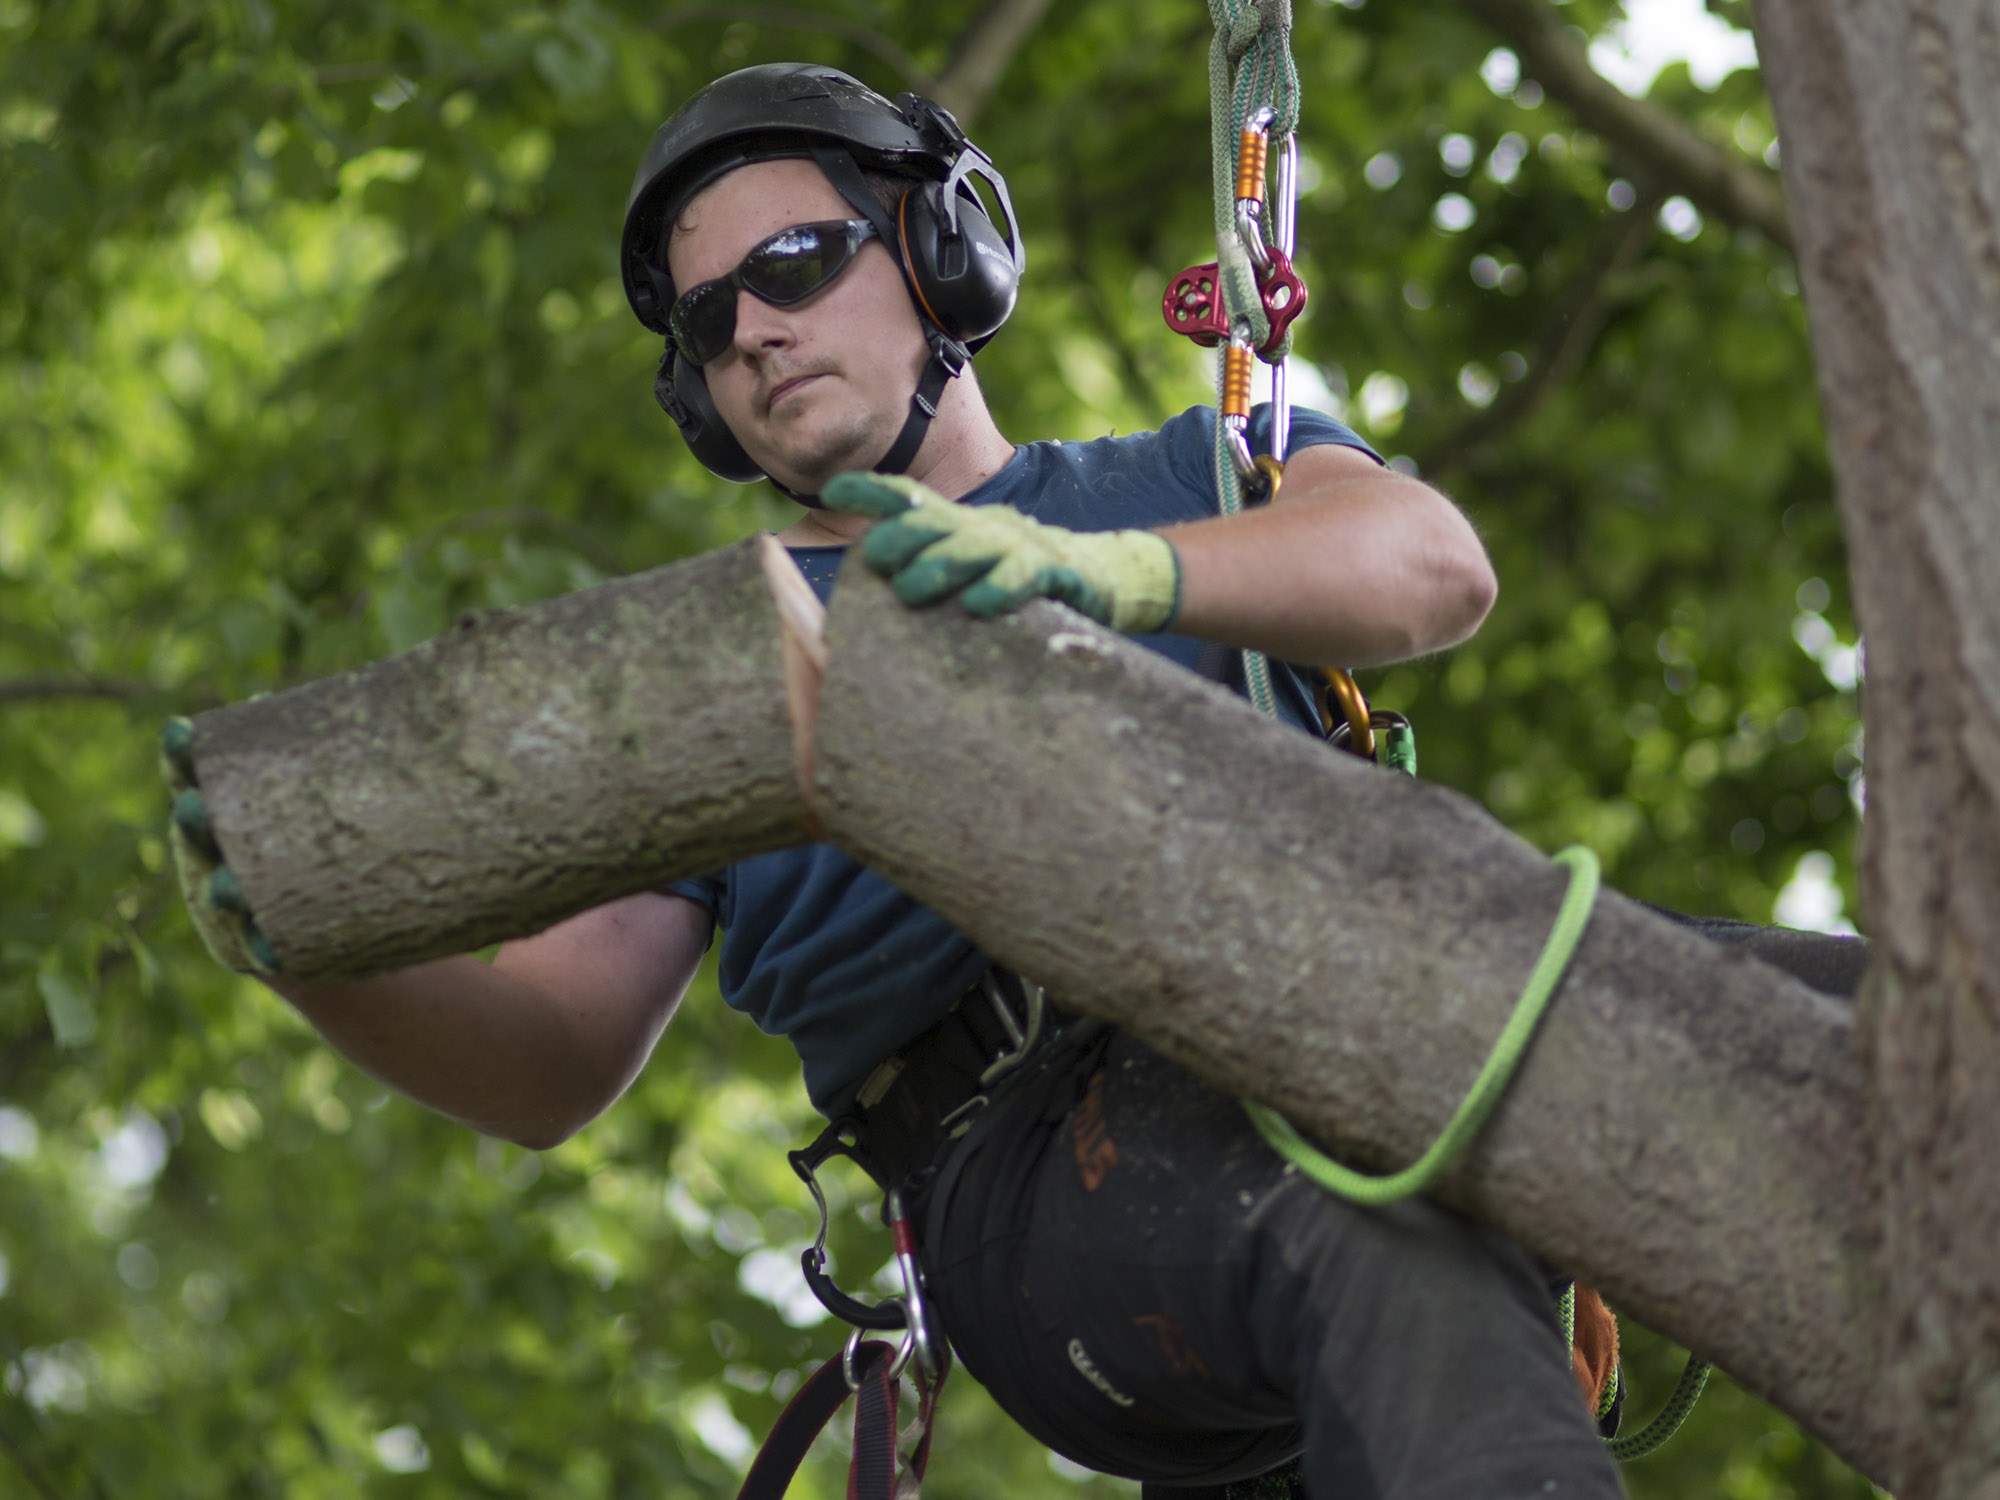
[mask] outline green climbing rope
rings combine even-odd
[[[1691,1354],[1680,1378],[1664,1407],[1644,1429],[1632,1435],[1608,1440],[1607,1447],[1612,1458],[1623,1463],[1649,1454],[1670,1439],[1684,1423],[1702,1393],[1712,1368],[1709,1362]]]
[[[1306,1142],[1280,1113],[1245,1100],[1245,1109],[1271,1147],[1328,1191],[1363,1206],[1382,1206],[1414,1195],[1427,1189],[1477,1135],[1515,1073],[1585,929],[1599,885],[1599,864],[1589,849],[1572,845],[1553,857],[1570,870],[1570,881],[1556,920],[1514,1010],[1463,1102],[1433,1145],[1411,1166],[1388,1176],[1369,1175],[1339,1164]],[[1638,1433],[1605,1441],[1610,1456],[1621,1464],[1652,1453],[1682,1427],[1702,1393],[1713,1366],[1692,1354],[1662,1410]],[[1574,1342],[1575,1290],[1572,1283],[1559,1300],[1558,1312],[1565,1345]],[[1595,1413],[1600,1420],[1610,1413],[1622,1385],[1622,1368],[1615,1367]]]
[[[1411,1166],[1387,1176],[1368,1175],[1337,1163],[1307,1143],[1284,1117],[1270,1108],[1245,1101],[1245,1109],[1273,1149],[1330,1192],[1361,1205],[1380,1206],[1420,1193],[1433,1183],[1479,1132],[1512,1078],[1585,929],[1599,887],[1599,865],[1593,853],[1583,846],[1570,846],[1554,857],[1570,870],[1570,880],[1557,919],[1516,1006],[1462,1104],[1433,1145]]]

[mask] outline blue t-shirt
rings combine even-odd
[[[719,976],[723,999],[771,1034],[788,1036],[799,1053],[812,1103],[830,1117],[842,1111],[873,1067],[939,1021],[988,967],[989,961],[947,921],[830,845],[813,844],[753,857],[710,877],[675,883],[670,889],[705,905],[724,931]],[[1159,431],[1076,443],[1045,442],[1021,447],[998,474],[959,500],[969,505],[1006,503],[1039,521],[1083,532],[1164,526],[1217,514],[1212,464],[1214,410],[1199,406],[1169,420]],[[1172,633],[1135,637],[1139,644],[1243,692],[1241,654]],[[1301,672],[1273,661],[1273,687],[1282,718],[1318,730],[1312,687]],[[1337,443],[1374,454],[1352,430],[1315,411],[1294,408],[1291,448]],[[844,547],[791,548],[791,554],[822,599],[829,597]],[[1268,448],[1268,409],[1253,413],[1253,448]]]

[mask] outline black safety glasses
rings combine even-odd
[[[806,299],[841,272],[861,246],[878,232],[865,218],[797,224],[782,230],[754,246],[728,275],[693,286],[675,301],[668,320],[677,349],[698,365],[709,363],[725,352],[733,341],[738,289],[746,289],[767,303],[783,307]]]

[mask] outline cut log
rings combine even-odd
[[[364,975],[526,934],[579,910],[803,839],[806,813],[794,770],[775,607],[755,543],[749,543],[521,610],[468,613],[439,639],[367,668],[198,716],[194,721],[194,768],[222,850],[287,975],[302,979]]]

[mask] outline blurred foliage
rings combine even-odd
[[[586,1],[0,0],[0,766],[0,1496],[724,1495],[794,1382],[840,1338],[798,1305],[805,1203],[780,1154],[812,1127],[788,1052],[725,1014],[705,977],[650,1070],[604,1121],[542,1157],[480,1139],[405,1104],[330,1055],[277,999],[210,966],[164,881],[151,741],[160,718],[355,665],[422,639],[466,605],[510,605],[707,549],[783,516],[773,492],[729,488],[694,467],[649,398],[655,347],[625,311],[614,256],[628,175],[657,120],[714,72],[791,55],[837,63],[895,92],[894,47],[935,76],[975,12],[973,0],[816,0],[787,11]],[[1295,42],[1307,90],[1301,264],[1314,291],[1294,387],[1450,486],[1483,529],[1503,576],[1503,602],[1473,645],[1366,683],[1421,724],[1425,766],[1546,846],[1584,839],[1624,890],[1677,907],[1766,921],[1784,898],[1837,917],[1860,791],[1855,642],[1796,282],[1784,257],[1638,179],[1534,90],[1447,0],[1303,2]],[[1051,9],[975,129],[1012,181],[1033,252],[1022,312],[980,365],[1002,427],[1020,438],[1135,430],[1205,396],[1207,363],[1164,333],[1155,308],[1168,275],[1206,257],[1205,15],[1186,2],[1088,0]],[[1869,1487],[1722,1380],[1679,1443],[1627,1472],[1634,1495],[1858,1496]],[[1051,1462],[962,1380],[946,1404],[932,1494],[1114,1492]],[[1705,93],[1671,67],[1651,95],[1732,150],[1765,154],[1773,126],[1754,72]],[[859,1179],[839,1183],[835,1253],[853,1280],[888,1256]],[[1679,1356],[1633,1330],[1636,1411],[1665,1396]],[[806,1494],[841,1492],[839,1441],[808,1472]],[[1572,0],[1569,18],[1595,33],[1616,7]]]

